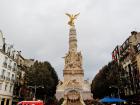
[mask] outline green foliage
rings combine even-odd
[[[46,62],[40,62],[36,61],[33,66],[30,67],[27,71],[25,75],[25,78],[27,82],[27,86],[31,86],[35,87],[33,86],[40,87],[44,87],[44,88],[41,92],[43,91],[44,94],[41,95],[45,95],[47,99],[49,97],[54,97],[54,95],[56,92],[56,87],[58,83],[58,77],[54,69],[49,62],[45,61]]]
[[[57,105],[58,103],[58,99],[57,101],[56,97],[48,97],[47,100],[46,105]]]
[[[113,61],[109,63],[107,64],[109,65],[104,66],[95,77],[92,82],[91,86],[91,90],[93,94],[93,97],[96,98],[103,98],[105,96],[109,96],[110,94],[110,90],[112,90],[108,87],[113,86],[121,87],[120,86],[122,85],[120,79],[120,72],[122,71],[122,67],[118,65],[119,64]]]
[[[61,98],[58,103],[58,105],[62,105],[62,104],[64,100],[64,98]]]

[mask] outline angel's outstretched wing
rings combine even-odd
[[[79,14],[74,15],[75,18],[77,18],[80,13],[77,13]]]
[[[64,13],[68,16],[71,17],[71,15],[67,13]]]

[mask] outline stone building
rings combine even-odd
[[[136,59],[135,58],[137,66],[137,67],[139,71],[139,75],[140,73],[140,42],[138,42],[137,45],[137,53],[135,57]]]
[[[59,99],[63,97],[65,99],[63,105],[84,105],[84,101],[82,100],[91,99],[92,99],[92,96],[90,90],[90,85],[88,81],[84,80],[84,73],[82,61],[82,56],[81,52],[78,52],[77,49],[77,40],[76,35],[77,37],[75,26],[71,26],[69,32],[69,49],[64,58],[65,64],[64,63],[64,68],[63,72],[64,80],[60,82],[57,88],[56,95],[57,99]]]
[[[116,61],[121,65],[122,65],[123,68],[125,72],[123,74],[121,73],[120,75],[122,79],[123,80],[124,77],[126,81],[123,81],[121,81],[125,83],[124,89],[124,93],[125,97],[131,97],[131,99],[134,97],[136,97],[136,95],[140,94],[140,44],[139,46],[140,40],[140,33],[139,33],[135,31],[134,31],[132,32],[131,33],[131,34],[125,41],[122,45],[118,46],[113,50],[112,55],[112,59]]]
[[[13,47],[12,45],[5,43],[5,38],[4,40],[3,35],[1,31],[0,34],[0,105],[12,105],[12,101],[13,95],[14,84],[16,79],[17,70],[18,70],[16,61],[17,57],[17,55],[16,57],[17,52]]]
[[[13,47],[12,45],[5,43],[5,38],[4,40],[3,35],[1,31],[0,32],[0,105],[12,105],[12,101],[15,101],[15,97],[17,98],[21,96],[20,91],[25,82],[24,80],[24,76],[27,69],[28,68],[35,63],[33,59],[26,59],[21,55],[21,51],[16,51]]]
[[[34,63],[34,59],[27,59],[22,56],[21,51],[18,51],[17,54],[17,59],[16,60],[18,68],[17,78],[17,82],[18,84],[23,85],[25,81],[24,82],[24,77],[27,69],[33,65]]]
[[[18,69],[17,73],[16,78],[14,89],[13,96],[13,103],[16,103],[17,100],[22,100],[26,97],[29,97],[25,95],[28,95],[23,92],[22,91],[27,89],[26,85],[25,87],[26,83],[25,78],[25,74],[28,68],[34,64],[34,59],[26,59],[22,56],[21,51],[17,51],[17,59],[16,60]]]

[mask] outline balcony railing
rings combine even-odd
[[[0,80],[3,80],[1,81],[5,80],[5,76],[4,75],[0,75]]]
[[[129,49],[130,45],[129,47],[129,44],[126,44],[125,47],[121,47],[120,54],[125,53],[126,50]]]
[[[15,81],[15,79],[13,78],[11,78],[11,82],[14,83]]]
[[[7,79],[5,80],[9,82],[10,80],[10,78],[9,77],[4,78]]]
[[[3,64],[3,67],[7,68],[7,63],[5,61]]]

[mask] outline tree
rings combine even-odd
[[[106,66],[104,66],[95,77],[92,82],[91,87],[91,92],[93,93],[93,97],[96,98],[101,98],[105,96],[106,96],[110,95],[108,93],[108,83],[107,79],[108,71],[108,67]]]
[[[110,96],[110,95],[112,91],[110,88],[111,86],[115,86],[119,88],[121,85],[122,87],[122,84],[120,80],[120,74],[123,69],[122,68],[119,64],[118,66],[118,63],[114,61],[111,62],[107,64],[109,65],[104,66],[95,77],[92,81],[91,87],[91,91],[93,94],[94,98],[103,98],[105,96]],[[116,90],[118,91],[117,88]]]
[[[40,62],[36,61],[33,66],[30,67],[27,71],[25,75],[25,76],[27,82],[27,86],[29,87],[33,87],[34,89],[33,89],[35,93],[35,89],[35,87],[37,91],[36,92],[36,96],[37,98],[44,97],[46,99],[50,99],[52,96],[53,98],[56,92],[56,87],[58,83],[58,77],[54,69],[49,62],[45,61],[46,62]]]
[[[64,98],[61,98],[58,103],[58,105],[62,105],[63,101],[64,103]]]

